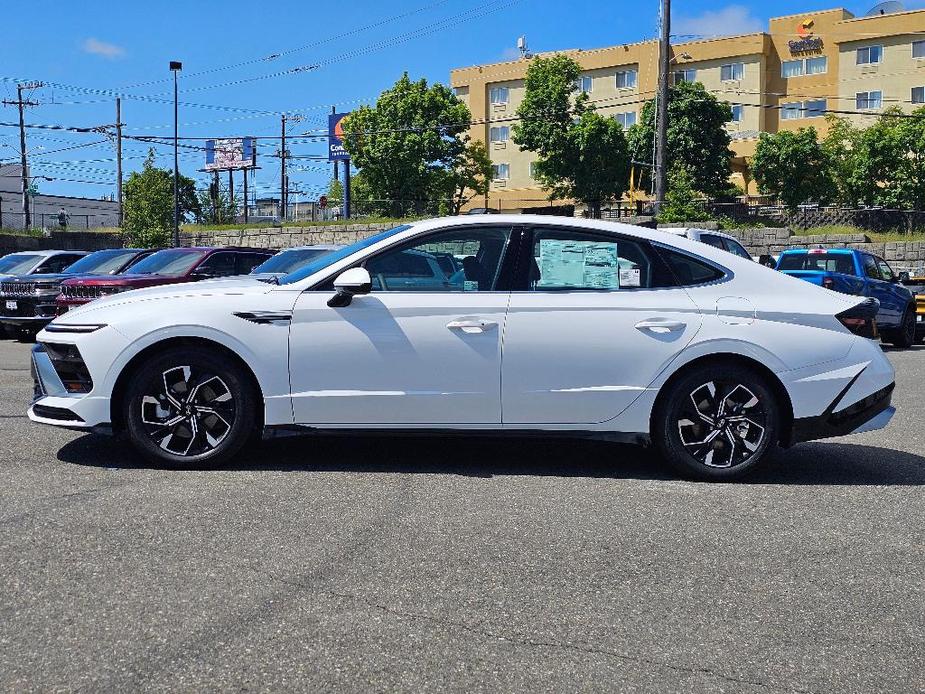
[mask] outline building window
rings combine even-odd
[[[734,63],[721,66],[721,81],[734,81],[743,79],[744,73],[744,63]]]
[[[819,56],[817,57],[807,58],[805,61],[805,75],[822,74],[827,73],[827,58],[824,56]]]
[[[802,106],[802,102],[794,102],[790,103],[784,103],[781,107],[781,114],[780,116],[782,120],[797,119],[801,117]]]
[[[825,98],[820,100],[809,100],[804,102],[803,107],[804,113],[803,118],[812,118],[825,116],[827,105]]]
[[[509,88],[505,87],[490,87],[490,102],[493,104],[507,104],[509,101]]]
[[[781,76],[784,78],[788,78],[802,76],[804,73],[804,64],[803,60],[790,60],[786,61],[783,61],[781,65]]]
[[[925,40],[921,40],[917,41],[912,41],[912,57],[915,59],[920,59],[925,58]]]
[[[683,70],[674,71],[672,74],[674,84],[679,84],[685,82],[696,82],[696,69],[685,69]]]
[[[509,168],[510,168],[508,163],[500,163],[492,165],[492,176],[494,180],[505,180],[509,179]]]
[[[624,130],[636,124],[637,115],[635,111],[631,111],[629,112],[617,113],[614,117]]]
[[[856,110],[869,110],[882,108],[882,91],[869,91],[856,93]]]
[[[576,89],[584,93],[589,93],[592,91],[593,83],[591,76],[580,76],[576,83]]]
[[[509,126],[494,126],[490,128],[490,142],[506,142],[509,138]]]
[[[878,45],[858,48],[856,54],[856,65],[875,64],[879,64],[882,60],[882,46]]]
[[[740,123],[743,119],[744,109],[742,104],[731,104],[732,117],[730,122]]]
[[[913,87],[911,91],[911,100],[913,104],[920,104],[925,103],[925,87]]]
[[[637,70],[631,68],[630,70],[618,71],[615,76],[615,85],[617,89],[626,89],[635,88],[637,84]]]

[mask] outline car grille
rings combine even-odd
[[[68,286],[66,285],[62,287],[62,293],[65,298],[90,299],[100,298],[102,295],[102,289],[98,286],[85,286],[81,285],[73,286]]]
[[[7,296],[28,296],[35,295],[37,286],[35,282],[2,282],[0,285],[0,294]]]

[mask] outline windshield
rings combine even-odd
[[[167,276],[181,276],[188,273],[207,252],[201,250],[181,249],[169,249],[156,252],[147,258],[141,261],[131,268],[131,274],[155,274]]]
[[[854,274],[853,257],[848,253],[841,252],[833,253],[823,252],[821,253],[786,253],[781,255],[777,269],[781,271],[824,271],[848,274]]]
[[[371,246],[382,240],[397,234],[410,228],[410,225],[401,225],[385,231],[321,256],[298,270],[287,275],[280,280],[280,284],[288,284],[297,282],[318,272],[344,258],[358,251]]]
[[[95,252],[82,258],[66,268],[65,272],[69,273],[98,274],[113,274],[118,272],[139,252],[133,249],[112,249]]]
[[[5,275],[11,275],[22,274],[27,272],[43,257],[38,255],[16,254],[11,254],[0,259],[0,274]]]
[[[334,249],[321,249],[313,248],[311,249],[295,249],[283,251],[272,257],[252,270],[252,274],[267,273],[276,273],[287,274],[299,268],[303,265],[321,255],[334,252]]]

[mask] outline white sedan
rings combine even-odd
[[[43,424],[123,434],[148,460],[171,466],[218,464],[235,455],[251,438],[316,430],[423,430],[593,436],[653,445],[682,473],[712,479],[731,478],[754,468],[775,446],[883,427],[892,416],[893,369],[874,340],[876,301],[835,293],[786,276],[716,248],[667,233],[608,222],[549,217],[492,215],[436,219],[397,227],[328,254],[273,284],[246,277],[143,289],[104,298],[56,319],[39,336],[33,355],[37,395],[28,416]]]

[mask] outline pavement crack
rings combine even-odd
[[[726,674],[707,667],[686,666],[637,655],[633,655],[598,647],[588,643],[564,642],[536,639],[526,634],[499,632],[457,621],[417,612],[396,609],[390,606],[353,593],[346,593],[317,587],[282,577],[261,568],[213,557],[214,560],[235,568],[247,570],[263,575],[279,583],[318,595],[324,595],[334,599],[351,600],[396,617],[432,623],[443,627],[459,629],[478,636],[532,648],[549,648],[614,658],[627,662],[659,667],[688,674],[705,675],[735,684],[746,684],[774,691],[794,692],[798,694],[819,694],[814,690],[801,689],[791,686],[781,686],[754,679]]]

